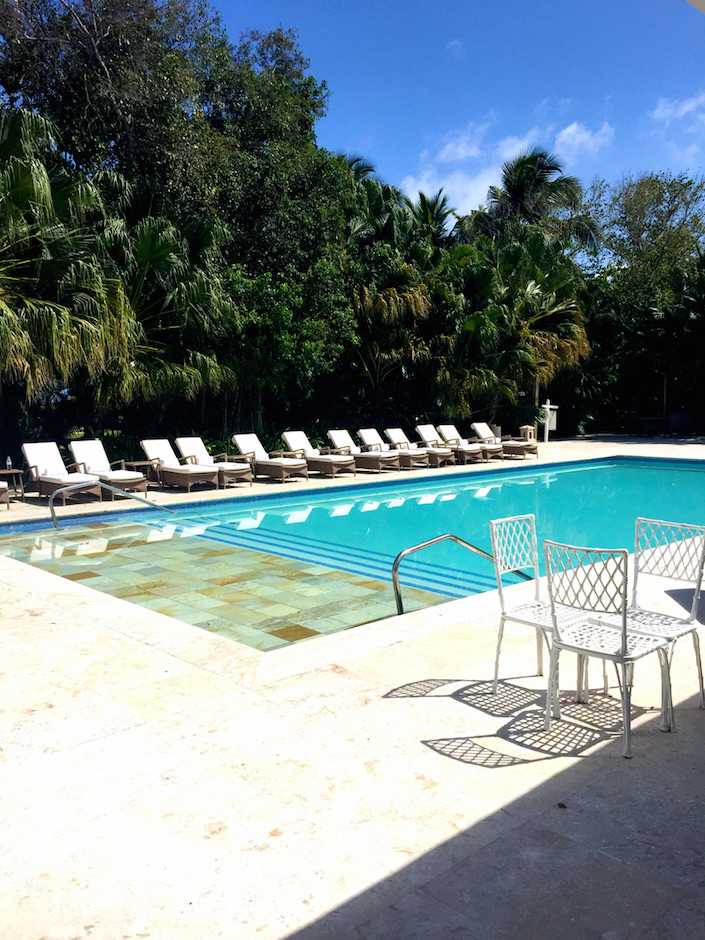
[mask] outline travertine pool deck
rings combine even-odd
[[[600,695],[600,668],[591,666],[592,706],[568,705],[549,735],[542,731],[543,678],[535,676],[534,639],[521,629],[509,630],[503,648],[500,695],[488,695],[499,612],[492,592],[264,653],[7,558],[0,558],[0,753],[1,783],[0,937],[6,940],[53,940],[135,938],[300,938],[557,940],[702,940],[705,934],[705,714],[698,708],[692,646],[687,638],[677,647],[672,670],[678,733],[658,732],[659,680],[656,661],[637,665],[632,761],[621,758],[618,696]],[[548,443],[540,462],[616,453],[705,458],[703,442],[603,440]],[[663,609],[684,610],[682,591],[653,595]],[[1,518],[47,513],[31,497]],[[561,677],[566,695],[574,686],[574,664],[567,658]],[[183,496],[157,493],[154,499],[183,500]]]

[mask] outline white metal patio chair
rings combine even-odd
[[[636,519],[633,591],[627,614],[630,630],[666,639],[669,644],[669,657],[671,661],[677,640],[689,633],[692,638],[699,683],[700,707],[705,709],[705,695],[697,618],[705,560],[705,527],[644,518]],[[679,617],[641,607],[638,600],[638,589],[645,576],[654,576],[684,583],[693,588],[693,596],[689,614],[685,617]]]
[[[543,650],[544,642],[550,652],[550,638],[553,628],[551,607],[548,600],[543,600],[541,596],[535,517],[532,513],[490,521],[491,543],[501,611],[500,624],[498,632],[492,693],[497,693],[500,655],[506,621],[535,628],[537,651],[537,675],[543,675]],[[506,596],[503,577],[521,572],[530,574],[533,581],[533,600],[523,600],[519,603],[511,604]],[[579,618],[583,612],[568,608],[557,606],[557,614],[564,623]]]
[[[663,638],[637,633],[629,629],[627,614],[627,551],[579,547],[547,540],[544,545],[548,590],[552,612],[553,628],[546,705],[545,728],[550,731],[552,717],[560,719],[558,671],[560,654],[564,649],[581,657],[596,657],[616,664],[620,680],[623,720],[623,757],[631,757],[631,688],[634,662],[654,652],[660,659],[662,688],[661,731],[674,730],[674,719],[670,691],[670,663],[668,641]],[[582,611],[582,617],[567,623],[562,622],[557,612],[560,605]],[[604,615],[618,617],[618,623],[603,619]],[[584,671],[578,668],[579,685]]]

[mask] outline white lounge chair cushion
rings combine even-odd
[[[0,481],[0,489],[7,489],[8,487],[8,483],[4,481]]]
[[[119,469],[115,469],[107,472],[103,472],[97,473],[98,477],[103,481],[108,483],[112,482],[121,483],[126,483],[139,482],[144,479],[144,475],[135,471]]]
[[[201,475],[212,467],[202,467],[192,464],[181,464],[167,439],[143,440],[141,444],[148,459],[158,461],[161,468],[172,473],[177,473],[184,476],[192,476]]]
[[[96,483],[100,478],[94,474],[88,474],[76,472],[66,472],[62,474],[40,474],[41,480],[53,484],[61,484],[70,485],[82,483]]]
[[[73,458],[76,463],[83,463],[87,472],[99,474],[111,472],[110,462],[105,451],[102,441],[98,440],[83,440],[81,441],[72,441],[69,445]]]
[[[66,475],[67,471],[56,442],[23,443],[22,450],[33,477],[46,477],[50,475],[59,476]]]
[[[335,449],[348,449],[351,455],[361,454],[361,448],[354,443],[348,431],[340,429],[327,431],[329,438]]]
[[[495,436],[487,423],[483,422],[476,422],[471,425],[476,434],[485,442],[488,443],[501,444],[501,440]]]
[[[301,431],[285,431],[282,436],[286,444],[290,451],[302,451],[305,456],[321,456],[319,449],[312,446],[306,434]]]
[[[176,439],[176,444],[183,458],[191,457],[195,458],[195,465],[203,467],[205,469],[212,469],[240,471],[251,469],[249,463],[243,463],[227,461],[215,461],[206,448],[201,437],[181,437]]]
[[[395,448],[400,449],[417,450],[425,452],[425,448],[419,448],[417,444],[410,442],[408,438],[401,428],[387,428],[384,433]]]
[[[236,434],[231,438],[242,454],[254,453],[255,461],[260,464],[288,468],[298,467],[303,469],[308,466],[305,459],[295,458],[278,457],[274,458],[270,457],[263,447],[256,434]]]
[[[369,450],[381,452],[388,452],[392,449],[389,444],[383,441],[383,440],[375,428],[359,429],[358,434],[365,445]]]

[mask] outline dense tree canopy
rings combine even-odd
[[[0,418],[19,435],[50,431],[59,438],[74,426],[142,433],[145,402],[149,402],[151,430],[196,432],[218,437],[249,426],[273,436],[287,424],[399,422],[480,416],[514,427],[534,419],[539,398],[547,393],[561,403],[567,428],[628,427],[631,412],[656,412],[666,388],[670,405],[695,411],[701,398],[705,298],[704,181],[661,173],[596,184],[588,194],[549,152],[537,147],[507,162],[484,207],[460,217],[443,191],[410,199],[379,178],[363,156],[327,153],[316,144],[315,126],[328,104],[326,83],[313,77],[292,30],[247,31],[233,44],[216,13],[202,0],[36,0],[0,5]]]

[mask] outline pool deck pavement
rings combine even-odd
[[[590,669],[591,707],[568,704],[549,734],[542,731],[543,678],[535,676],[534,640],[522,629],[508,629],[502,654],[500,694],[489,696],[499,610],[494,592],[263,653],[11,560],[0,557],[2,592],[0,643],[1,937],[5,940],[113,940],[119,938],[394,940],[469,938],[567,940],[701,940],[705,935],[705,714],[699,709],[691,641],[679,643],[672,666],[678,733],[658,732],[659,678],[655,656],[636,667],[632,760],[622,759],[618,694],[600,695],[600,668]],[[611,455],[705,458],[703,440],[599,438],[543,444],[540,463]],[[33,497],[2,512],[2,521],[46,514],[46,502]],[[653,604],[681,612],[686,600],[676,591],[654,594]],[[566,696],[574,685],[574,666],[567,658],[561,676]],[[264,483],[238,489],[245,495],[283,485]],[[183,494],[156,493],[155,500],[183,501]],[[378,476],[358,473],[357,482],[376,482]]]

